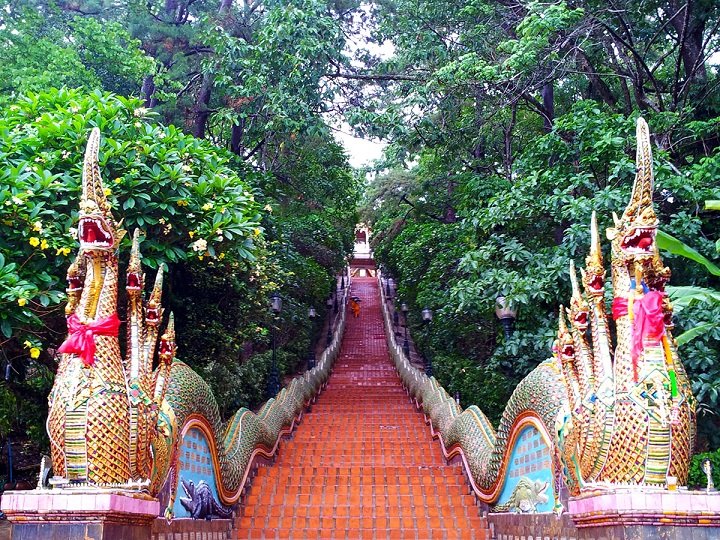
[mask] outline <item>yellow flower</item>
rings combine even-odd
[[[105,196],[110,196],[111,194],[111,190],[107,187],[103,189]]]
[[[210,210],[213,206],[214,205],[210,202],[206,202],[202,207],[202,210],[206,211]]]
[[[189,231],[189,233],[188,233],[191,239],[192,238],[196,235],[195,231]]]
[[[33,231],[37,232],[41,232],[43,231],[43,227],[41,222],[40,221],[36,221],[33,225]]]
[[[30,245],[34,247],[37,247],[39,244],[40,246],[40,240],[36,237],[31,237],[29,240]]]
[[[47,249],[49,246],[47,240],[43,239],[40,244],[40,248],[43,250]]]
[[[199,255],[198,258],[198,260],[202,261],[204,257],[203,255]]]
[[[223,252],[219,254],[219,259],[221,259],[221,260],[225,258],[225,253]]]
[[[56,251],[56,255],[61,255],[66,256],[70,254],[71,249],[67,247],[63,247],[65,248],[57,248]]]
[[[18,305],[22,307],[26,305],[27,303],[27,299],[22,297],[17,299]]]
[[[255,228],[253,231],[253,232],[255,236],[259,236],[261,233],[260,229],[259,228]]]
[[[32,359],[36,359],[39,358],[40,353],[40,349],[36,347],[32,347],[30,350],[30,356]]]
[[[271,213],[273,210],[271,205],[267,204],[264,206],[264,210]]]
[[[188,206],[189,203],[185,200],[181,199],[182,200],[178,200],[176,204],[179,206]]]
[[[121,178],[115,178],[114,181],[114,183],[119,184],[121,182]]]

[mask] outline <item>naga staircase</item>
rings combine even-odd
[[[551,355],[518,383],[496,429],[476,404],[462,408],[436,379],[417,368],[397,341],[369,247],[367,227],[357,238],[353,271],[341,280],[341,309],[315,366],[294,378],[255,413],[243,407],[224,423],[207,382],[177,357],[172,315],[162,333],[162,271],[144,303],[139,233],[134,235],[126,279],[126,352],[119,345],[118,291],[119,277],[118,248],[125,232],[113,214],[99,171],[100,129],[91,130],[85,157],[78,227],[78,255],[68,269],[68,334],[49,401],[50,464],[43,460],[36,490],[4,492],[0,507],[11,522],[11,540],[90,538],[100,540],[224,540],[228,538],[361,539],[397,538],[428,539],[474,538],[488,540],[564,539],[707,540],[720,538],[720,494],[712,488],[710,464],[703,466],[709,482],[704,492],[677,488],[686,482],[695,438],[695,398],[672,333],[673,307],[664,287],[670,276],[654,241],[659,222],[653,208],[654,179],[648,125],[637,119],[637,171],[630,202],[606,233],[611,243],[612,311],[606,308],[606,276],[598,224],[593,213],[590,226],[591,246],[581,273],[584,295],[572,264],[568,270],[573,291],[568,310],[560,306],[557,337]],[[350,318],[345,306],[350,293],[363,299],[360,318]],[[352,275],[352,293],[343,285]]]
[[[433,438],[422,414],[415,410],[390,360],[381,317],[377,280],[369,277],[353,279],[352,294],[361,297],[362,313],[358,319],[349,318],[339,354],[327,386],[290,439],[281,443],[278,458],[273,465],[260,467],[243,501],[235,523],[234,538],[411,539],[490,539],[488,526],[471,494],[460,464],[447,465],[440,446]]]

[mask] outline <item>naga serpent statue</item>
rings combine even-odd
[[[516,487],[538,481],[553,481],[554,500],[550,509],[559,512],[563,510],[559,494],[564,484],[572,495],[626,485],[666,486],[667,477],[675,477],[680,484],[686,483],[695,434],[695,401],[672,334],[672,307],[664,290],[671,271],[662,265],[655,239],[658,223],[652,201],[654,183],[649,129],[642,117],[637,122],[637,170],[630,201],[621,218],[614,215],[614,226],[606,232],[612,246],[612,316],[615,322],[616,343],[613,347],[605,301],[605,272],[595,214],[591,223],[591,246],[582,275],[583,296],[572,264],[570,270],[572,293],[568,309],[560,308],[558,337],[553,348],[553,356],[534,369],[516,388],[503,414],[497,432],[477,405],[463,410],[434,378],[429,378],[406,361],[392,335],[390,318],[385,303],[385,320],[394,361],[410,394],[423,408],[435,434],[440,437],[446,456],[462,455],[475,493],[485,503],[496,505],[496,511],[505,511]]]
[[[243,407],[225,424],[221,423],[218,406],[206,382],[186,364],[175,358],[175,336],[172,314],[162,335],[162,267],[158,272],[149,299],[143,301],[144,275],[141,268],[138,231],[134,234],[127,274],[126,356],[122,356],[118,336],[121,323],[116,310],[119,281],[117,251],[125,233],[114,219],[100,175],[98,160],[100,133],[96,127],[89,137],[84,161],[78,229],[79,253],[68,271],[68,338],[58,350],[63,353],[49,400],[48,430],[54,476],[50,483],[61,488],[144,490],[154,497],[166,488],[168,504],[164,514],[170,519],[178,492],[178,467],[183,439],[190,430],[197,430],[210,450],[206,461],[211,476],[202,479],[206,487],[213,483],[222,504],[229,506],[236,504],[256,454],[272,457],[282,434],[288,431],[327,379],[331,364],[339,349],[339,336],[344,326],[344,309],[333,341],[313,369],[296,378],[256,414]],[[153,369],[157,352],[157,367]]]

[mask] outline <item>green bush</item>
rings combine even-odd
[[[720,449],[710,452],[693,455],[690,467],[688,481],[688,487],[691,489],[704,489],[707,485],[707,477],[702,468],[702,464],[705,459],[710,459],[713,471],[712,474],[713,481],[716,487],[720,487]]]
[[[146,232],[142,247],[145,265],[151,267],[192,258],[225,258],[244,263],[254,258],[255,239],[262,234],[259,209],[250,185],[228,166],[228,160],[210,144],[156,123],[139,101],[99,92],[88,94],[64,89],[23,96],[4,109],[0,121],[0,159],[4,164],[0,177],[4,189],[0,193],[0,329],[6,338],[13,336],[38,348],[42,344],[35,333],[45,326],[45,318],[58,313],[57,306],[63,300],[65,271],[77,246],[73,228],[76,222],[84,146],[91,127],[98,126],[103,134],[100,159],[102,172],[116,218],[123,219],[123,227],[130,231],[137,227]],[[130,245],[126,237],[124,249]]]

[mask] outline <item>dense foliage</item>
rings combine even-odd
[[[549,354],[556,327],[558,305],[569,300],[569,260],[582,268],[589,244],[589,221],[592,210],[597,211],[602,231],[611,224],[611,212],[623,212],[634,174],[634,119],[643,114],[654,135],[657,208],[662,229],[717,263],[720,218],[704,208],[704,202],[720,195],[720,103],[717,98],[718,66],[708,61],[720,47],[717,32],[720,16],[717,3],[606,3],[587,1],[552,4],[398,0],[374,4],[376,41],[391,40],[396,50],[388,59],[368,58],[364,68],[380,81],[373,96],[349,115],[359,130],[389,138],[390,145],[369,186],[363,213],[375,230],[375,254],[399,283],[399,297],[410,303],[420,346],[434,358],[435,372],[450,392],[460,391],[463,404],[477,403],[496,420],[515,384]],[[700,402],[701,446],[720,444],[717,434],[720,375],[720,333],[717,326],[720,304],[709,294],[690,296],[685,289],[678,306],[676,335],[699,326],[704,330],[684,339],[680,349]],[[718,279],[701,266],[666,251],[663,259],[673,270],[673,285],[717,288]],[[515,334],[506,340],[494,315],[494,299],[503,294],[520,305]],[[419,327],[419,311],[426,305],[437,312],[429,334]],[[608,262],[609,245],[603,245]]]
[[[101,166],[117,218],[124,218],[124,228],[143,230],[142,249],[150,280],[159,264],[167,265],[166,306],[175,312],[180,355],[209,380],[226,415],[240,406],[256,406],[267,397],[271,327],[277,331],[281,373],[291,373],[303,366],[320,322],[308,321],[307,310],[313,304],[323,319],[327,297],[353,243],[358,183],[322,115],[331,89],[320,82],[329,58],[339,58],[343,46],[341,6],[321,2],[273,3],[239,6],[229,2],[102,2],[11,2],[0,15],[0,50],[4,59],[0,89],[0,153],[5,164],[0,195],[0,345],[9,383],[0,387],[0,437],[10,433],[43,442],[46,401],[56,363],[52,353],[64,336],[64,274],[77,246],[73,237],[83,146],[92,125],[102,130]],[[268,312],[268,294],[279,291],[285,301],[282,316],[273,320]],[[121,266],[127,263],[128,239],[121,245]]]

